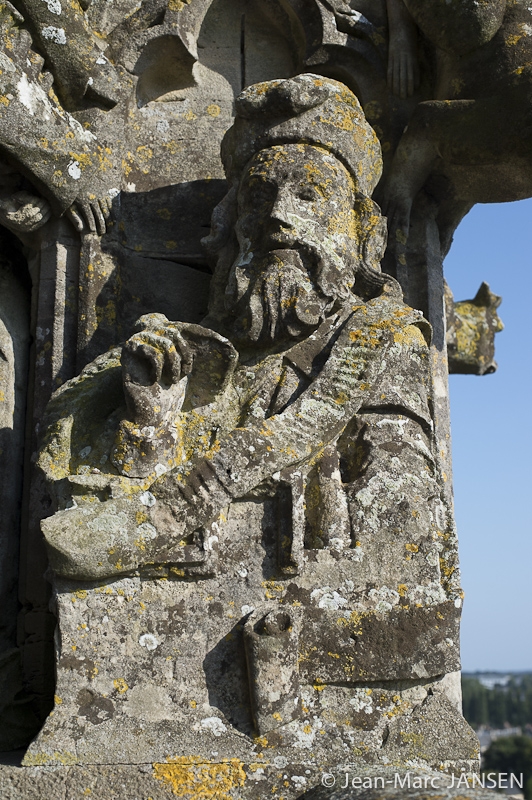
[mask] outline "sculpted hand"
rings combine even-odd
[[[51,218],[51,209],[48,201],[41,197],[36,196],[26,191],[18,191],[9,197],[0,199],[0,220],[3,225],[14,233],[31,233],[44,225]]]
[[[129,419],[139,425],[158,427],[166,418],[169,413],[177,413],[182,405],[187,382],[186,377],[192,369],[192,354],[177,325],[169,322],[164,315],[155,314],[142,317],[138,323],[145,328],[126,341],[122,353],[123,383]]]
[[[90,232],[104,235],[107,228],[107,221],[111,213],[112,201],[110,197],[106,196],[98,198],[92,194],[85,197],[79,196],[66,212],[66,215],[79,233],[83,232],[86,226]]]
[[[403,0],[387,0],[386,4],[387,8],[389,27],[388,67],[388,87],[395,95],[404,99],[411,96],[419,85],[420,79],[420,73],[417,54],[417,28],[405,5]]]
[[[420,73],[415,44],[411,42],[406,38],[400,37],[390,41],[388,59],[388,67],[387,80],[389,89],[398,97],[405,99],[413,95],[416,88],[418,88],[420,80]]]

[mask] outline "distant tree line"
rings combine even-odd
[[[532,725],[532,674],[513,676],[505,686],[496,685],[492,690],[483,686],[477,678],[468,676],[462,676],[463,706],[463,712],[466,719],[474,729],[484,725],[493,728],[501,728],[506,725],[525,728],[526,725]]]
[[[523,793],[526,800],[532,800],[532,737],[514,735],[495,740],[484,753],[482,766],[484,773],[488,774],[492,772],[506,773],[506,780],[513,773],[519,781],[522,774],[523,779]]]

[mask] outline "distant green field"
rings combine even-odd
[[[532,673],[509,674],[499,676],[504,685],[492,685],[498,678],[492,674],[476,673],[464,673],[462,677],[463,705],[463,712],[466,719],[474,729],[484,725],[493,728],[502,728],[506,726],[522,728],[524,733],[527,726],[532,726]],[[490,686],[483,685],[483,682],[489,684]]]

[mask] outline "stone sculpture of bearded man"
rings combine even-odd
[[[474,739],[456,736],[460,722],[451,675],[458,671],[457,630],[461,593],[457,582],[455,542],[447,525],[431,415],[430,328],[421,315],[403,304],[398,284],[378,268],[385,242],[385,222],[370,197],[381,173],[380,148],[354,95],[340,83],[312,75],[251,86],[236,101],[236,120],[221,146],[229,192],[214,213],[211,235],[205,243],[215,263],[209,313],[201,325],[173,322],[156,313],[140,318],[137,331],[124,345],[102,356],[58,392],[50,407],[47,438],[39,459],[56,511],[42,523],[57,592],[62,640],[84,650],[72,614],[71,593],[77,591],[76,615],[86,614],[92,637],[100,637],[101,619],[115,589],[143,605],[142,620],[132,620],[121,607],[104,614],[123,641],[100,638],[99,674],[75,679],[58,663],[58,693],[64,699],[35,746],[52,753],[68,746],[94,760],[103,729],[121,731],[119,749],[128,764],[169,756],[150,728],[166,719],[178,759],[195,753],[210,763],[214,733],[218,757],[256,760],[255,730],[291,762],[325,766],[352,751],[354,741],[389,757],[397,746],[390,720],[400,714],[447,715],[456,740],[457,761],[474,757]],[[83,718],[83,739],[75,746],[66,698],[75,691],[93,692]],[[104,688],[118,669],[127,689],[110,695]],[[378,705],[368,700],[368,684],[387,682]],[[106,707],[108,718],[98,727],[90,715],[95,702]],[[122,733],[125,716],[140,720],[136,735]],[[155,660],[164,672],[154,683]],[[183,698],[185,683],[195,705]],[[312,737],[312,758],[304,744]]]

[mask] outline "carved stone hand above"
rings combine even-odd
[[[420,83],[420,74],[417,50],[417,33],[415,25],[403,3],[403,0],[387,0],[387,7],[390,33],[389,38],[387,83],[393,94],[404,99],[413,95]]]
[[[19,191],[8,197],[0,198],[0,223],[14,233],[30,233],[38,229],[48,222],[52,213],[48,201],[41,197],[36,196],[26,191]]]
[[[107,221],[110,216],[112,205],[112,201],[110,197],[105,195],[98,197],[92,194],[87,195],[80,195],[65,213],[78,232],[82,233],[86,227],[92,233],[105,234],[107,227]]]

